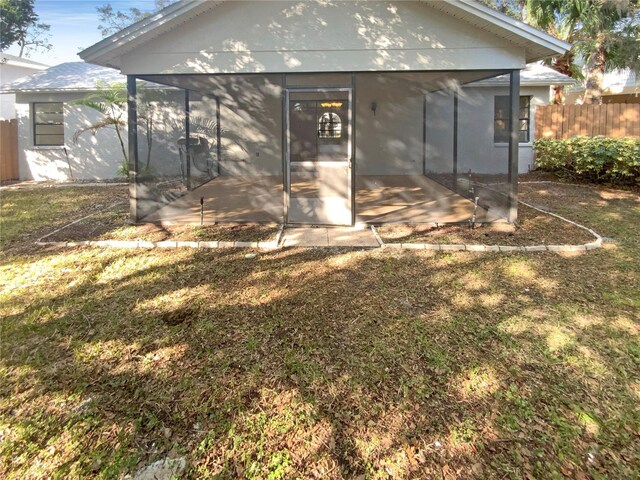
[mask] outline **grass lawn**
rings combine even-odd
[[[47,202],[23,199],[26,192],[1,192],[4,255],[0,258],[1,359],[0,364],[0,478],[119,478],[161,458],[186,457],[185,478],[254,479],[521,478],[640,479],[640,195],[603,188],[533,184],[523,186],[523,198],[576,220],[613,239],[603,249],[579,254],[494,254],[288,249],[245,258],[246,251],[49,249],[23,247],[50,225],[82,215],[95,190],[47,189]]]

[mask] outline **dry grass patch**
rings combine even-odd
[[[0,267],[0,307],[2,346],[0,365],[0,473],[3,478],[118,478],[165,457],[186,457],[185,478],[320,478],[324,479],[449,478],[634,478],[640,470],[639,347],[640,263],[635,243],[622,239],[613,247],[570,258],[551,254],[503,256],[491,254],[292,249],[261,254],[250,260],[237,251],[45,249],[10,256]],[[639,224],[609,225],[607,214],[637,215],[635,199],[605,200],[603,205],[574,207],[593,227],[637,236]]]

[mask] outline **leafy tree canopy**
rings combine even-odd
[[[20,49],[19,56],[28,56],[32,51],[42,50],[47,51],[53,47],[49,42],[50,36],[49,31],[51,26],[39,21],[39,16],[35,13],[34,6],[34,0],[0,0],[0,50],[5,50],[14,45],[18,45]]]

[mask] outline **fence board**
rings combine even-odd
[[[592,136],[601,135],[613,137],[633,137],[640,138],[640,104],[608,104],[604,105],[553,105],[537,107],[536,114],[535,138],[550,138],[563,139],[578,135]]]
[[[15,119],[7,121],[0,121],[0,181],[15,180],[19,179],[18,158],[17,131],[17,121]]]

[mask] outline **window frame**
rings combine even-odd
[[[318,139],[323,140],[337,140],[342,138],[343,134],[343,129],[342,127],[343,123],[342,119],[338,113],[331,111],[325,111],[318,117]],[[327,122],[322,122],[326,115],[330,120]],[[332,121],[334,117],[337,117],[337,122]],[[325,128],[326,124],[334,128]]]
[[[31,104],[33,139],[33,143],[34,147],[65,147],[64,120],[64,102],[34,102]],[[37,113],[36,108],[41,105],[61,105],[61,123],[37,123]],[[37,137],[38,137],[38,126],[45,126],[48,125],[62,125],[62,143],[38,143]],[[41,136],[57,136],[60,134],[39,134]]]
[[[526,122],[526,129],[518,128],[519,136],[519,145],[531,145],[531,111],[532,95],[521,95],[519,98],[519,110],[520,114],[518,120],[519,127],[524,122]],[[507,99],[507,105],[509,101],[509,95],[495,95],[494,98],[493,133],[494,137],[494,144],[499,145],[505,145],[509,143],[508,141],[500,141],[496,139],[496,131],[497,133],[496,125],[499,120],[509,125],[509,120],[508,109],[505,109],[507,113],[505,117],[498,117],[497,112],[496,103],[499,98]],[[526,131],[526,139],[522,140],[519,135]],[[526,107],[526,116],[522,116],[522,112]],[[522,100],[526,100],[526,105],[522,105]]]

